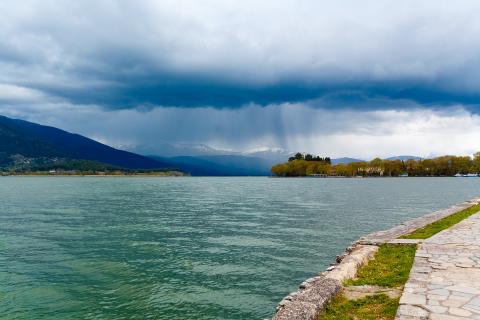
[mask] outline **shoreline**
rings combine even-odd
[[[68,174],[63,175],[57,174],[58,175],[38,174],[27,174],[25,175],[0,175],[0,179],[2,177],[80,177],[78,178],[85,177],[106,177],[104,178],[111,177],[119,177],[117,178],[124,177],[156,177],[160,178],[171,177],[190,177],[187,175],[151,175],[147,174],[143,175],[141,174],[136,174],[114,175],[93,175],[95,174],[89,175],[66,175]]]
[[[166,171],[164,172],[144,172],[146,173],[139,172],[135,172],[129,173],[125,172],[111,173],[65,173],[61,172],[55,173],[41,172],[23,173],[13,174],[0,172],[0,177],[185,177],[189,175],[179,171]]]
[[[418,244],[423,240],[413,239],[399,239],[399,237],[406,235],[416,230],[424,227],[434,222],[476,205],[480,203],[480,196],[472,199],[449,207],[449,208],[438,210],[420,217],[406,221],[387,230],[379,231],[371,233],[361,238],[354,242],[340,255],[336,257],[336,262],[330,265],[326,270],[311,278],[307,279],[300,284],[298,290],[289,294],[278,303],[272,320],[316,320],[325,307],[343,288],[343,281],[354,278],[358,270],[370,260],[374,257],[381,244]]]
[[[393,178],[480,178],[480,175],[474,176],[453,176],[449,175],[447,176],[320,176],[284,176],[265,176],[267,177],[284,179],[299,178],[324,179],[367,179],[374,178],[372,179]]]
[[[317,177],[307,176],[285,177],[267,175],[223,176],[192,176],[188,174],[0,174],[0,178],[3,177],[192,177],[203,178],[207,177],[230,178],[240,177],[245,178],[249,177],[252,178],[296,179],[300,178],[313,179],[383,179],[392,178],[396,179],[415,178],[480,178],[480,176],[471,177],[461,176],[411,176],[407,177],[395,176],[339,176]]]

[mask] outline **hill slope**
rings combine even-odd
[[[181,171],[189,173],[194,176],[266,176],[271,175],[270,170],[275,161],[271,161],[257,157],[242,156],[236,155],[216,155],[214,156],[182,156],[165,158],[151,156],[154,158],[169,163],[174,167],[179,168]]]
[[[129,152],[118,150],[80,135],[67,132],[53,127],[45,126],[25,121],[0,116],[0,166],[6,166],[10,163],[14,162],[16,157],[23,157],[33,159],[41,158],[52,159],[56,158],[77,159],[93,161],[110,164],[115,166],[132,169],[143,169],[166,168],[171,166],[169,164]]]

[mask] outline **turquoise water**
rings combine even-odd
[[[470,178],[297,179],[248,178],[152,178],[0,177],[0,319],[262,319],[271,316],[277,303],[303,280],[321,271],[352,241],[367,233],[388,228],[403,221],[480,195],[480,179]]]

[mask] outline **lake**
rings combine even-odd
[[[37,177],[0,177],[0,315],[5,319],[263,319],[273,315],[276,304],[304,280],[323,270],[353,241],[370,232],[386,229],[402,222],[480,195],[480,178],[378,178],[366,179],[252,178],[248,177],[208,178],[195,177],[177,178]]]

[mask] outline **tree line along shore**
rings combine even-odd
[[[473,157],[465,156],[443,156],[430,159],[413,160],[383,160],[377,157],[371,161],[354,162],[346,164],[332,164],[329,157],[322,158],[308,154],[297,153],[294,157],[289,158],[288,162],[278,164],[273,166],[271,170],[273,175],[281,177],[299,177],[308,176],[331,177],[383,177],[416,176],[476,176],[480,171],[480,152],[477,152]]]
[[[135,169],[125,168],[95,161],[58,158],[53,159],[47,158],[39,158],[33,159],[23,158],[23,161],[17,161],[15,165],[3,167],[0,164],[0,176],[184,176],[186,174],[175,169]]]

